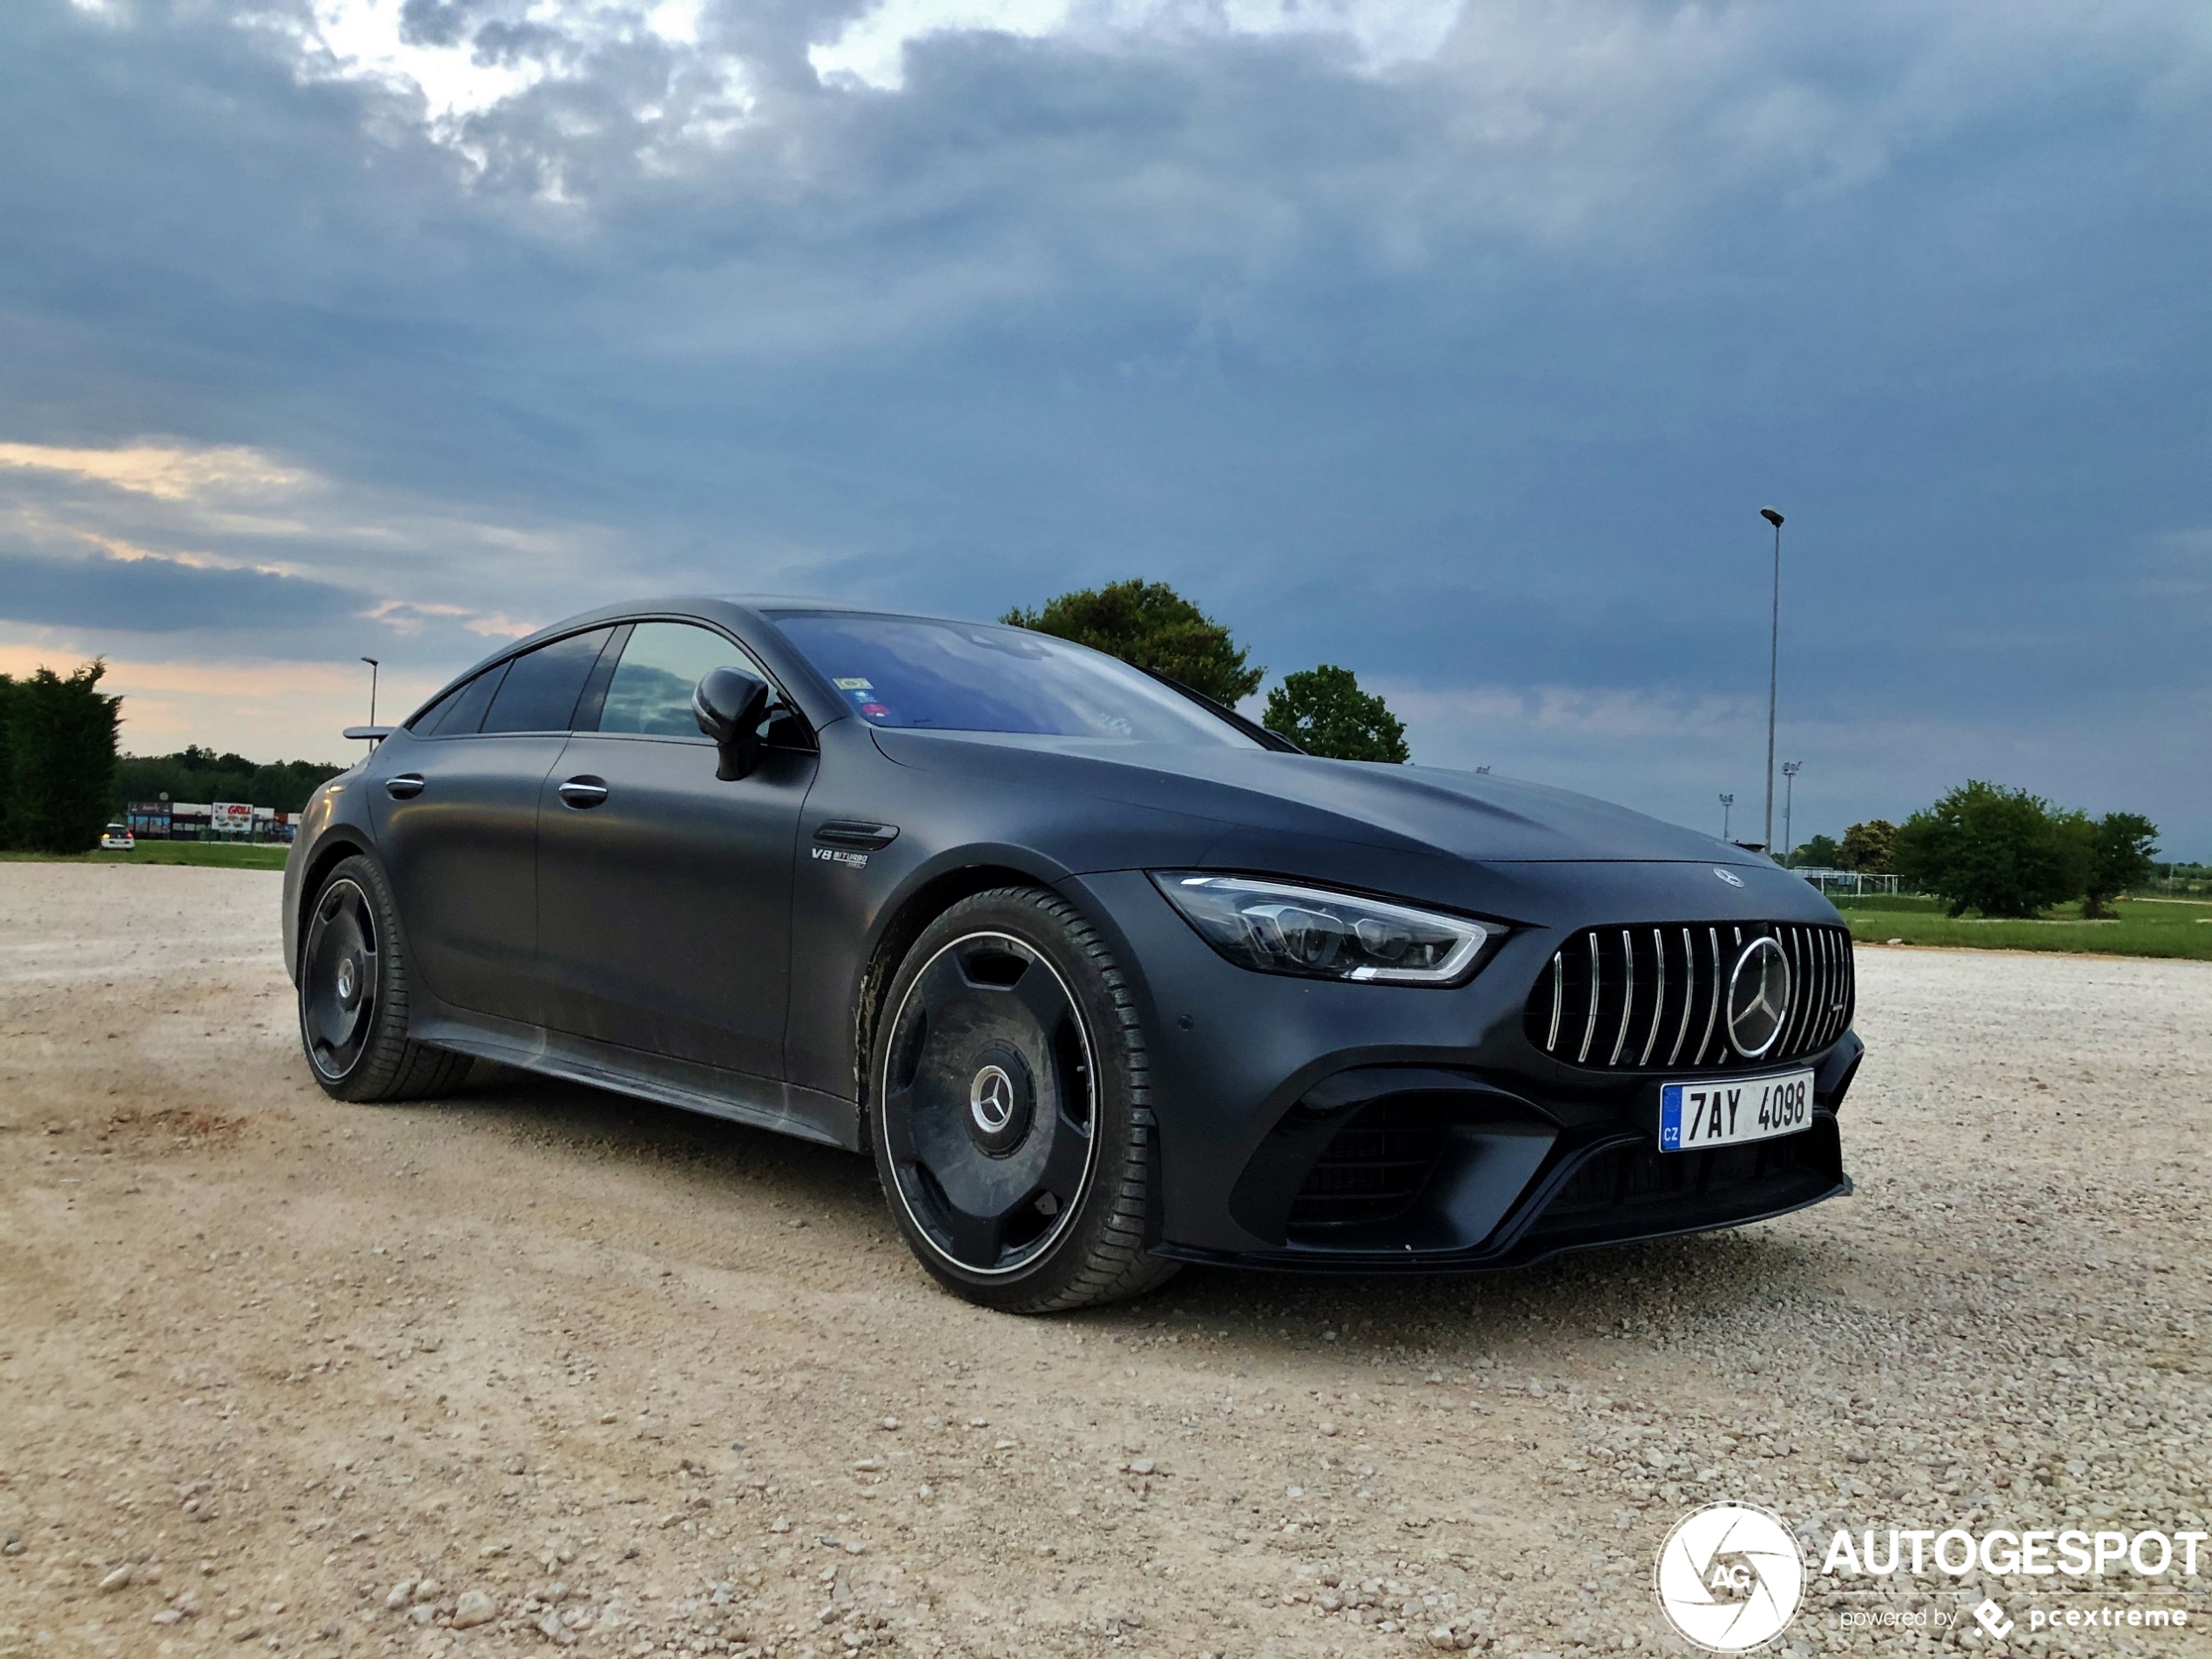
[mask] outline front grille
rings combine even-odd
[[[1447,1112],[1437,1103],[1414,1097],[1379,1099],[1365,1108],[1333,1137],[1292,1201],[1289,1218],[1291,1230],[1380,1222],[1395,1218],[1411,1206],[1428,1178],[1447,1137]]]
[[[1854,996],[1853,959],[1847,928],[1789,923],[1715,923],[1603,927],[1585,930],[1570,937],[1533,986],[1524,1015],[1527,1035],[1542,1051],[1568,1063],[1602,1069],[1726,1068],[1747,1065],[1727,1040],[1726,987],[1739,953],[1756,937],[1775,937],[1790,965],[1791,1000],[1782,1033],[1757,1063],[1765,1065],[1819,1052],[1840,1037],[1851,1022]]]

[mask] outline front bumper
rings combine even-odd
[[[1623,895],[1609,882],[1584,901],[1562,874],[1552,926],[1520,928],[1467,985],[1448,989],[1348,984],[1256,974],[1223,961],[1177,915],[1141,873],[1087,877],[1073,896],[1109,928],[1136,985],[1148,1040],[1157,1161],[1150,1247],[1171,1258],[1308,1271],[1460,1271],[1521,1266],[1570,1250],[1743,1224],[1850,1192],[1837,1118],[1864,1049],[1852,1032],[1788,1064],[1814,1069],[1816,1112],[1810,1129],[1770,1141],[1686,1155],[1658,1153],[1659,1072],[1600,1072],[1561,1065],[1527,1041],[1521,1014],[1532,984],[1561,938],[1580,927],[1615,921]],[[1663,921],[1669,896],[1661,890],[1645,900]]]

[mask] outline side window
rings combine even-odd
[[[482,725],[484,732],[568,732],[584,685],[613,631],[604,628],[550,642],[514,658]]]
[[[496,664],[467,682],[427,713],[413,729],[418,735],[448,737],[474,733],[481,728],[486,710],[500,687],[509,665],[505,663]]]
[[[691,698],[698,681],[712,668],[729,666],[760,676],[761,671],[740,648],[708,629],[685,624],[646,621],[635,625],[606,691],[597,731],[693,738],[704,742],[691,712]]]

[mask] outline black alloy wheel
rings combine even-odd
[[[894,980],[878,1043],[872,1130],[878,1164],[894,1218],[923,1264],[952,1290],[989,1306],[1031,1312],[1089,1305],[1133,1294],[1164,1279],[1173,1265],[1142,1251],[1149,1127],[1143,1046],[1123,977],[1096,933],[1064,900],[1045,892],[1012,888],[961,901],[923,934]]]
[[[361,1102],[404,1100],[448,1093],[459,1084],[471,1065],[468,1057],[432,1048],[408,1038],[409,987],[403,935],[393,895],[379,866],[357,854],[342,860],[327,873],[306,914],[298,971],[298,1005],[303,1047],[319,1086],[336,1098]]]
[[[307,1054],[320,1079],[341,1082],[356,1069],[375,1026],[381,973],[375,926],[368,896],[356,879],[347,876],[331,879],[317,899],[302,953],[300,987],[302,1030]]]

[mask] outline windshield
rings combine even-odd
[[[1028,630],[885,616],[772,612],[786,636],[863,718],[878,726],[1258,747],[1253,740],[1166,685],[1103,654]]]

